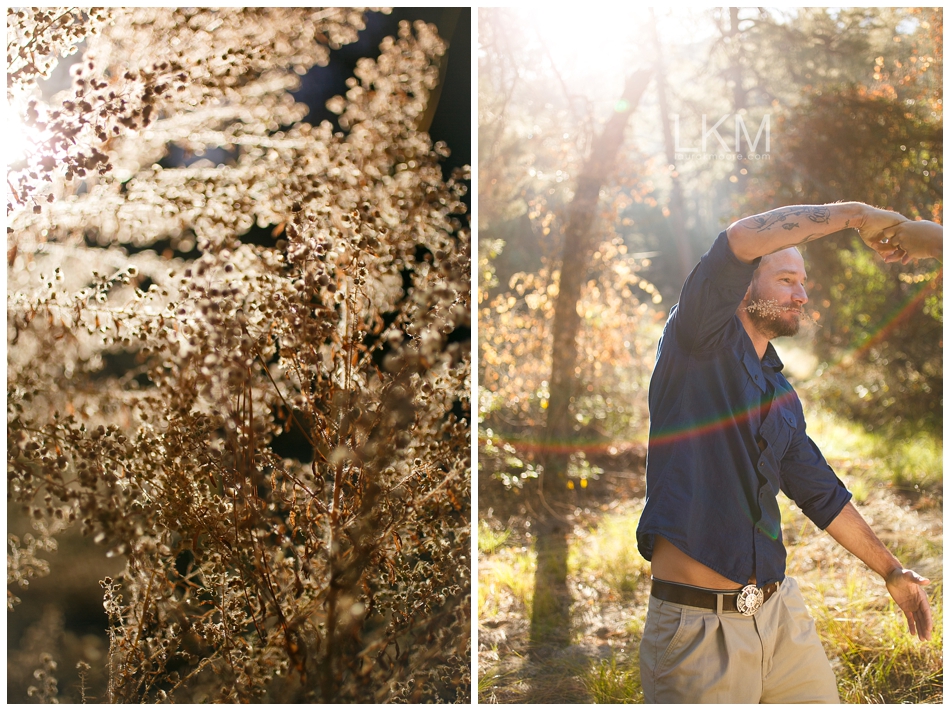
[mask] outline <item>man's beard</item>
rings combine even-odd
[[[777,301],[762,299],[753,284],[750,296],[750,302],[745,309],[753,325],[770,340],[779,337],[796,335],[800,328],[802,313],[801,309],[791,305],[782,307]]]

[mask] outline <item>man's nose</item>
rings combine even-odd
[[[803,305],[808,302],[808,297],[806,292],[804,286],[798,285],[792,297],[793,301],[800,305]]]

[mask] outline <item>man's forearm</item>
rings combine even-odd
[[[850,228],[861,230],[866,227],[877,230],[906,219],[896,213],[880,210],[858,202],[845,202],[826,205],[800,205],[783,207],[739,220],[727,228],[727,236],[733,253],[742,261],[750,263],[757,258],[790,247],[802,244],[838,231]]]
[[[888,576],[896,570],[902,570],[901,563],[884,545],[874,533],[870,527],[851,502],[848,502],[839,514],[826,529],[826,530],[838,543],[886,580]]]
[[[900,608],[907,621],[909,632],[923,640],[931,639],[933,620],[929,602],[921,586],[928,584],[929,580],[908,569],[904,569],[895,556],[889,552],[850,502],[826,529],[841,545],[861,560],[884,579],[888,592]]]

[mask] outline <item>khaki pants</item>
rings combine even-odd
[[[646,703],[839,703],[835,678],[795,581],[787,577],[777,591],[753,617],[727,612],[717,615],[714,611],[662,601],[651,596],[640,651],[641,679]]]

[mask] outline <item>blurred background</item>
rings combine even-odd
[[[686,275],[725,227],[742,217],[786,205],[855,200],[942,224],[942,10],[929,8],[726,8],[588,11],[557,15],[502,8],[478,12],[478,82],[480,702],[637,701],[636,655],[649,567],[635,552],[634,533],[642,503],[648,422],[646,398],[657,340]],[[922,561],[935,583],[942,578],[942,267],[935,261],[887,266],[849,230],[809,244],[804,250],[809,282],[808,324],[797,337],[775,343],[806,406],[810,433],[888,543],[910,560]],[[902,658],[902,637],[889,638],[878,615],[864,617],[853,610],[887,607],[878,584],[814,535],[790,501],[783,500],[791,570],[805,576],[830,657],[836,661],[844,701],[934,701],[943,693],[938,651],[913,648]],[[896,657],[903,677],[866,671]]]

